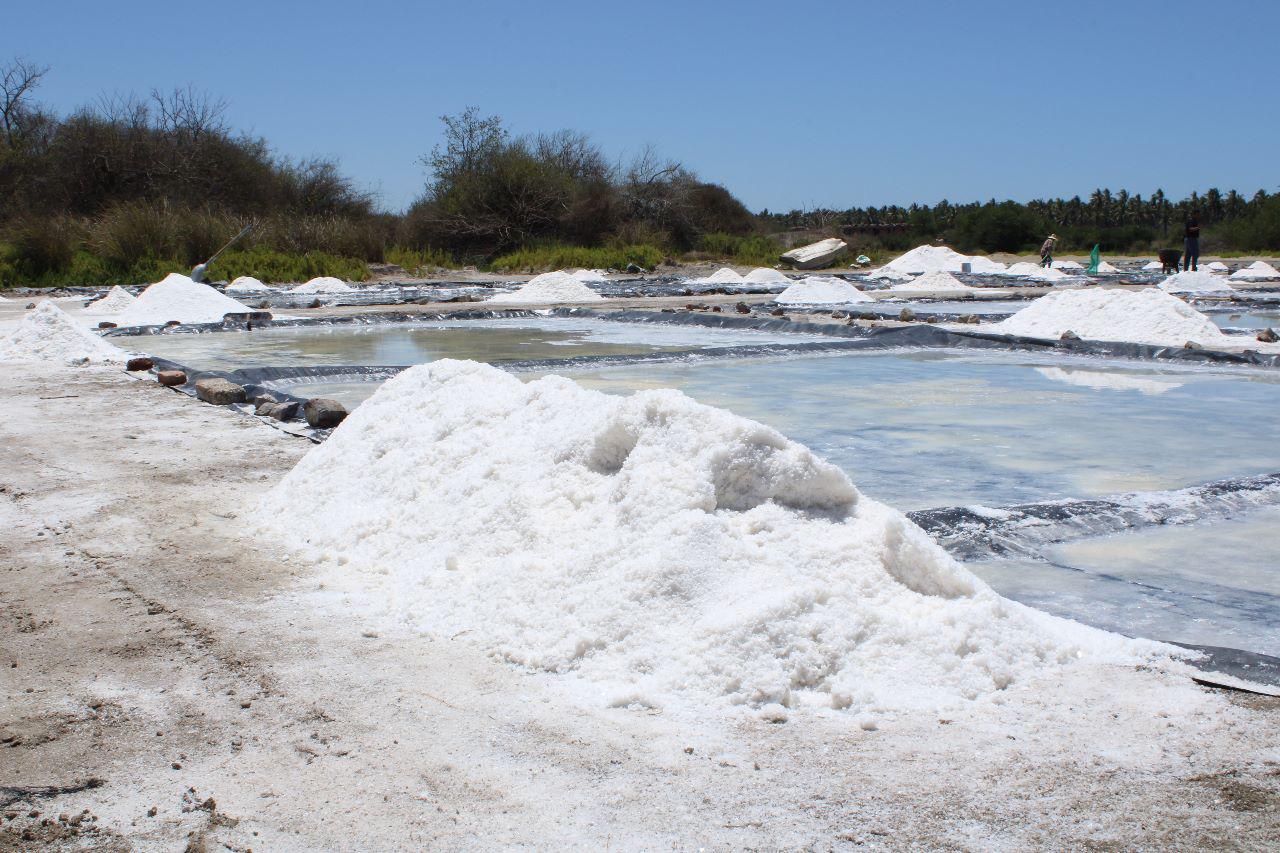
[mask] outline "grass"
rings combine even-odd
[[[447,251],[431,249],[417,250],[395,246],[384,250],[382,259],[384,263],[397,265],[411,274],[426,274],[438,269],[458,269],[458,261]]]
[[[657,266],[667,255],[662,249],[649,244],[597,247],[579,247],[556,244],[548,244],[528,247],[494,258],[489,267],[496,272],[529,272],[567,268],[622,269],[633,263],[650,270]]]
[[[267,283],[290,282],[303,282],[315,277],[330,276],[349,281],[363,281],[369,277],[369,269],[365,262],[357,258],[337,256],[322,252],[310,252],[303,254],[284,253],[264,248],[256,248],[248,251],[230,251],[221,257],[210,267],[207,279],[231,281],[240,276],[251,276]]]
[[[710,233],[702,236],[699,240],[694,253],[700,259],[724,259],[740,265],[772,267],[779,262],[779,257],[785,250],[777,241],[769,237],[756,235],[741,236],[719,233]]]

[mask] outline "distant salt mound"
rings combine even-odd
[[[1201,270],[1202,268],[1214,273],[1224,273],[1229,272],[1229,267],[1224,263],[1220,261],[1213,261],[1206,264],[1200,265]]]
[[[1083,339],[1116,342],[1128,342],[1161,346],[1181,346],[1190,340],[1209,348],[1219,348],[1250,344],[1260,348],[1252,339],[1241,340],[1227,336],[1207,317],[1172,295],[1156,289],[1134,291],[1091,288],[1059,291],[1043,296],[1012,316],[986,328],[997,333],[1038,338],[1056,339],[1070,330]]]
[[[99,314],[117,314],[137,302],[137,298],[116,284],[101,298],[89,303],[86,307],[86,311]]]
[[[676,390],[646,390],[624,397],[585,389],[563,376],[527,382],[486,364],[443,360],[410,368],[387,382],[268,493],[255,514],[258,533],[320,563],[324,587],[367,620],[415,629],[488,652],[520,667],[558,675],[563,687],[589,704],[665,708],[686,714],[764,705],[821,705],[833,709],[939,708],[966,704],[1081,661],[1133,664],[1169,649],[1063,620],[1001,598],[899,512],[861,495],[843,472],[769,427],[694,401]]]
[[[967,286],[948,272],[931,272],[923,275],[911,281],[893,285],[889,289],[893,291],[923,291],[972,292],[977,289]]]
[[[1143,270],[1148,271],[1160,271],[1164,269],[1164,265],[1159,260],[1149,262],[1142,267]]]
[[[1078,262],[1070,260],[1059,260],[1052,262],[1052,268],[1059,270],[1079,272],[1086,268]]]
[[[748,283],[759,284],[788,284],[792,281],[787,276],[778,270],[770,268],[755,268],[743,277],[743,280]]]
[[[1040,265],[1028,262],[1018,262],[1007,268],[1002,274],[1012,277],[1020,277],[1043,281],[1056,281],[1070,277],[1059,269],[1047,268]]]
[[[1101,261],[1098,266],[1097,271],[1098,274],[1117,274],[1122,272],[1120,269],[1105,261]]]
[[[608,281],[604,271],[596,269],[580,269],[571,274],[574,278],[581,282],[593,282],[598,283]]]
[[[563,271],[557,271],[542,274],[530,280],[514,292],[498,294],[486,300],[487,304],[554,304],[599,301],[604,298],[572,275]]]
[[[292,288],[287,292],[301,294],[324,294],[347,293],[355,290],[346,283],[335,277],[326,276],[314,278],[305,283]]]
[[[1171,293],[1190,293],[1227,292],[1235,290],[1222,278],[1206,271],[1198,270],[1180,272],[1168,277],[1157,286],[1162,290]]]
[[[822,276],[808,276],[791,284],[774,299],[778,304],[841,304],[873,302],[873,299],[860,291],[849,282],[834,277]]]
[[[272,291],[269,287],[259,280],[250,276],[239,276],[226,287],[226,293],[234,296],[239,295],[261,295]]]
[[[745,283],[744,277],[730,268],[726,267],[717,271],[710,276],[697,280],[703,283],[734,284],[741,284]]]
[[[172,273],[160,282],[151,285],[138,296],[136,301],[116,316],[115,322],[121,326],[162,325],[174,319],[182,323],[207,323],[220,322],[226,313],[244,313],[252,309],[204,284],[198,283],[184,275]]]
[[[902,255],[873,272],[872,277],[888,277],[875,274],[883,272],[916,275],[934,272],[958,273],[963,271],[963,264],[969,264],[971,272],[977,274],[994,274],[1004,271],[1005,265],[982,256],[969,256],[963,255],[946,246],[936,246],[924,245],[911,250]]]
[[[51,301],[46,300],[25,315],[19,327],[0,343],[0,361],[36,361],[70,365],[87,363],[100,364],[118,364],[127,360],[128,354],[109,343],[69,316]]]
[[[870,280],[905,281],[911,280],[914,276],[910,273],[900,272],[895,270],[882,267],[880,268],[871,270],[866,273],[865,277]]]
[[[1256,261],[1247,267],[1237,271],[1230,276],[1230,280],[1243,281],[1256,281],[1280,279],[1280,271],[1268,263],[1261,261]]]

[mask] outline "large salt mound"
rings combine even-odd
[[[932,272],[921,276],[911,281],[893,285],[889,290],[898,291],[944,291],[971,292],[976,289],[969,287],[949,273],[945,272]]]
[[[730,268],[726,267],[720,269],[711,275],[698,281],[705,283],[740,284],[745,282],[744,277]]]
[[[1054,281],[1069,278],[1067,274],[1057,269],[1047,268],[1040,265],[1028,262],[1018,262],[1005,269],[1002,274],[1013,277],[1021,277],[1044,281]]]
[[[336,277],[326,276],[314,278],[289,290],[290,293],[308,294],[325,293],[344,293],[351,292],[355,289]]]
[[[1157,289],[1130,291],[1115,289],[1080,289],[1060,291],[1043,296],[1012,316],[987,328],[998,333],[1038,338],[1057,339],[1068,330],[1084,339],[1115,342],[1127,342],[1166,346],[1181,346],[1189,340],[1210,348],[1221,348],[1249,344],[1257,348],[1263,348],[1251,339],[1238,339],[1227,336],[1208,318],[1179,299]]]
[[[270,288],[258,279],[248,276],[240,276],[233,280],[226,288],[226,293],[232,295],[259,295],[269,292]]]
[[[1237,271],[1229,277],[1233,280],[1247,281],[1258,280],[1268,280],[1280,278],[1280,271],[1268,263],[1261,261],[1256,261],[1247,267]]]
[[[603,300],[601,296],[570,274],[562,271],[543,273],[530,280],[515,292],[499,294],[487,300],[488,304],[549,304],[586,302]]]
[[[250,308],[204,284],[195,282],[187,276],[172,273],[160,282],[151,285],[139,295],[134,303],[116,316],[115,322],[121,326],[162,325],[174,319],[182,323],[205,323],[220,322],[225,314],[249,312]]]
[[[1004,265],[983,256],[965,256],[945,246],[935,246],[923,245],[909,251],[878,269],[875,273],[890,272],[916,275],[932,272],[948,272],[955,273],[963,271],[963,264],[969,263],[971,273],[984,274],[992,274],[1001,272],[1005,269]]]
[[[94,363],[122,363],[128,358],[125,352],[109,343],[69,316],[51,301],[46,300],[25,315],[22,322],[14,332],[0,343],[0,360],[43,361],[63,364]]]
[[[763,284],[788,284],[792,281],[787,276],[778,270],[770,268],[755,268],[743,277],[743,280],[748,283]]]
[[[816,276],[808,276],[792,284],[774,298],[776,302],[782,304],[841,304],[870,302],[874,300],[846,281],[834,277]]]
[[[90,303],[86,307],[87,312],[102,314],[114,314],[124,310],[136,302],[138,299],[118,285],[111,288],[103,297]]]
[[[1222,278],[1206,271],[1198,270],[1180,272],[1168,277],[1157,285],[1161,290],[1172,293],[1225,292],[1235,290]]]
[[[832,707],[940,707],[983,696],[1083,658],[1131,663],[1158,648],[1053,617],[999,597],[896,510],[863,497],[840,470],[766,426],[696,402],[674,390],[647,390],[625,398],[588,390],[559,375],[526,383],[487,364],[445,360],[411,368],[389,381],[266,495],[257,514],[260,531],[325,564],[324,585],[367,616],[475,645],[522,667],[575,676],[564,684],[592,703],[705,708],[709,705],[816,704]]]

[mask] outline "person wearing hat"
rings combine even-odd
[[[1045,240],[1040,249],[1040,255],[1042,260],[1041,265],[1046,268],[1051,268],[1053,261],[1052,255],[1058,239],[1057,234],[1051,234]]]

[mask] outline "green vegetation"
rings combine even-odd
[[[423,249],[411,249],[399,246],[394,246],[384,250],[382,258],[383,263],[398,265],[410,274],[426,274],[439,269],[453,269],[459,266],[456,260],[450,253],[429,248]]]
[[[699,238],[695,251],[690,254],[691,259],[724,260],[737,264],[770,267],[778,263],[779,255],[785,251],[782,245],[772,237],[761,235],[737,235],[722,233],[710,233]]]
[[[665,258],[663,250],[651,245],[633,245],[600,247],[596,248],[551,244],[524,248],[495,258],[490,265],[491,269],[498,272],[527,272],[573,268],[602,269],[624,269],[632,263],[651,270]]]

